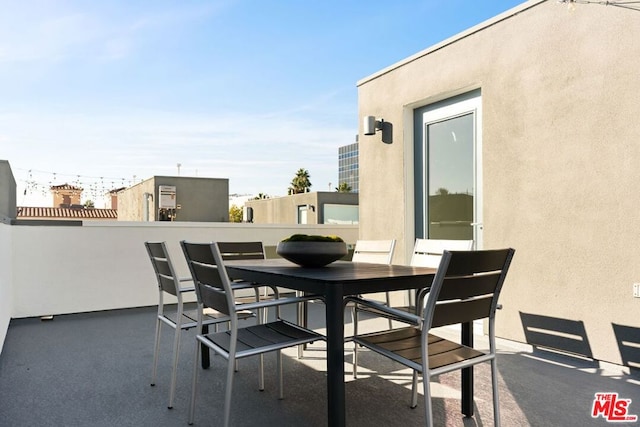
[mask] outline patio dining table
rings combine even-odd
[[[429,288],[437,270],[432,268],[382,264],[357,263],[346,261],[337,261],[321,268],[304,268],[283,259],[228,261],[224,264],[232,276],[259,283],[277,286],[307,293],[321,295],[325,301],[326,319],[327,362],[327,405],[329,426],[346,426],[345,408],[344,357],[344,297],[370,293],[423,288]],[[467,416],[473,416],[473,375],[470,367],[463,375],[462,384],[462,413]],[[462,325],[462,343],[471,344],[473,334],[471,325]]]

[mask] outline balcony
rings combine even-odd
[[[0,424],[15,426],[51,425],[80,426],[146,425],[171,426],[186,424],[193,351],[193,331],[188,331],[182,343],[176,404],[172,410],[167,409],[171,331],[165,329],[157,386],[149,387],[152,354],[156,288],[142,241],[147,240],[167,240],[175,258],[180,260],[179,239],[205,240],[261,239],[268,247],[300,228],[246,224],[128,223],[89,223],[81,227],[11,226],[0,223],[0,327],[3,344],[0,362]],[[640,415],[640,377],[630,375],[617,365],[604,366],[589,359],[537,350],[527,345],[501,340],[499,353],[502,423],[507,426],[572,426],[605,425],[605,419],[590,417],[596,392],[615,392],[623,399],[631,399],[629,414]],[[285,401],[278,401],[272,371],[267,370],[265,393],[257,391],[256,360],[242,360],[234,388],[234,425],[326,425],[326,388],[323,344],[314,344],[299,360],[294,351],[285,351]],[[347,423],[351,426],[388,425],[423,425],[423,411],[409,409],[411,372],[363,350],[358,380],[347,374]],[[449,426],[493,426],[488,366],[476,367],[475,417],[467,420],[460,415],[459,374],[441,375],[434,386],[436,423]],[[219,358],[213,358],[212,367],[201,375],[196,425],[213,425],[222,410],[220,397],[225,366]],[[351,243],[357,239],[357,226],[301,226],[306,233],[339,234]],[[311,310],[311,326],[321,331],[324,326],[323,305],[314,303]],[[361,324],[366,328],[385,327],[386,321],[370,319]],[[345,352],[346,372],[351,370],[351,350]],[[267,369],[275,367],[275,357],[266,356]],[[476,327],[477,340],[483,341],[482,328]],[[445,329],[443,333],[456,335],[455,329]],[[45,315],[53,315],[53,320],[40,320]],[[185,275],[187,266],[177,263]]]

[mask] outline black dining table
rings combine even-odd
[[[328,426],[346,426],[345,406],[344,357],[344,297],[370,293],[423,288],[429,288],[437,270],[432,268],[382,264],[358,263],[346,261],[337,261],[326,266],[317,268],[304,268],[281,258],[275,259],[226,261],[227,272],[233,277],[267,285],[272,285],[322,296],[324,300],[326,313],[327,366],[327,392]],[[463,373],[462,413],[467,416],[473,416],[473,371],[469,369]],[[472,326],[463,324],[462,333],[463,344],[472,344]]]

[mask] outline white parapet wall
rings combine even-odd
[[[339,235],[348,243],[355,243],[358,237],[358,226],[299,225],[261,225],[257,224],[164,222],[115,222],[88,222],[81,226],[2,226],[0,230],[2,263],[0,274],[0,338],[4,339],[9,318],[22,318],[154,305],[157,304],[157,287],[151,266],[143,244],[147,240],[166,241],[179,274],[188,276],[188,270],[179,244],[180,240],[204,242],[215,241],[242,241],[261,240],[265,246],[274,246],[282,239],[294,233]]]
[[[12,261],[11,248],[11,226],[0,222],[0,353],[1,353],[7,330],[11,318],[12,306],[12,272],[11,265]]]

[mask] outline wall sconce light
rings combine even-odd
[[[383,130],[384,119],[376,120],[375,116],[365,116],[363,119],[363,135],[374,135],[377,130]]]
[[[373,116],[363,116],[363,135],[375,135],[376,131],[381,131],[381,138],[383,143],[387,144],[391,144],[393,141],[393,126],[391,122],[386,122],[382,118],[378,120]]]
[[[311,210],[309,211],[315,212],[315,206],[313,205],[307,204],[306,206],[307,210]]]

